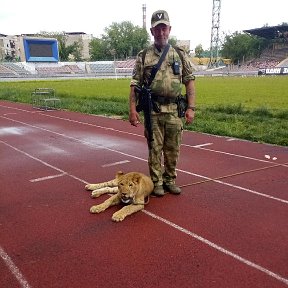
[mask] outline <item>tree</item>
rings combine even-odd
[[[90,58],[92,61],[107,60],[112,60],[113,58],[111,51],[109,51],[108,47],[108,43],[103,40],[104,39],[99,38],[95,38],[90,42],[89,46],[90,52]]]
[[[177,38],[173,36],[174,37],[170,37],[168,41],[169,44],[173,46],[176,46],[177,42]]]
[[[73,61],[82,61],[81,53],[82,49],[82,43],[78,42],[75,42],[71,45],[67,45],[67,37],[64,32],[50,32],[42,31],[37,35],[46,38],[56,38],[58,42],[59,55],[60,61],[68,61],[72,58]]]
[[[61,61],[68,61],[69,57],[69,54],[73,51],[72,48],[73,47],[66,46],[66,40],[65,36],[61,37],[60,37],[57,39],[58,41],[59,57]]]
[[[267,40],[249,34],[243,33],[237,31],[230,35],[226,35],[224,41],[221,52],[222,57],[231,59],[234,64],[239,63],[244,60],[250,59],[255,57],[259,57],[261,53],[267,46]]]
[[[150,39],[149,35],[146,30],[137,26],[135,27],[134,27],[132,47],[132,52],[131,56],[136,56],[139,51],[147,47],[150,41]]]
[[[106,45],[106,49],[110,50],[114,49],[116,52],[115,57],[118,59],[125,59],[130,56],[136,56],[137,52],[147,46],[149,38],[149,36],[146,30],[138,26],[134,26],[130,21],[126,21],[119,23],[113,23],[108,27],[104,28],[105,34],[102,35],[102,39]]]
[[[202,58],[203,56],[204,49],[203,48],[201,44],[200,44],[196,46],[195,49],[195,57]]]

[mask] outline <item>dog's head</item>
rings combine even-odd
[[[124,204],[132,204],[135,199],[136,194],[138,193],[139,189],[140,176],[135,173],[136,174],[132,173],[124,174],[123,172],[119,172],[115,175],[118,181],[118,187],[119,193],[121,200]]]

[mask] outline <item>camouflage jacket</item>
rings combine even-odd
[[[150,87],[152,91],[152,93],[161,96],[171,97],[175,97],[180,95],[182,90],[182,84],[195,79],[193,72],[192,65],[187,54],[184,50],[180,48],[178,49],[182,56],[181,58],[175,49],[171,45],[169,50],[151,85]],[[134,86],[137,85],[141,86],[145,83],[147,83],[151,73],[152,67],[157,64],[161,56],[162,51],[159,52],[155,46],[153,44],[147,48],[145,58],[143,63],[143,50],[138,53],[132,77],[131,81],[130,86]],[[180,65],[180,75],[174,75],[172,65],[174,61],[178,61]]]

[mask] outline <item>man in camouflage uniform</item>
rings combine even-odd
[[[183,49],[178,48],[178,52],[171,45],[163,62],[150,86],[152,93],[152,97],[161,111],[151,113],[153,141],[149,144],[149,156],[148,161],[150,174],[151,178],[154,183],[154,194],[158,196],[164,195],[164,190],[173,194],[181,194],[181,188],[175,185],[176,175],[176,167],[179,156],[181,140],[182,140],[183,124],[182,120],[178,117],[176,99],[181,93],[183,84],[185,85],[188,102],[188,107],[185,113],[185,120],[187,125],[194,120],[195,102],[195,91],[194,84],[195,76],[193,75],[192,66],[188,56]],[[154,38],[154,44],[143,50],[138,53],[130,86],[130,109],[129,120],[132,126],[137,126],[140,122],[140,118],[136,108],[136,98],[134,86],[141,86],[145,83],[147,83],[150,76],[152,67],[157,64],[164,49],[167,44],[171,28],[167,12],[163,10],[159,10],[153,13],[151,20],[151,27],[150,31]],[[162,153],[164,160],[164,171],[162,171]],[[175,69],[175,63],[178,64],[179,70]],[[177,53],[181,53],[181,56]]]

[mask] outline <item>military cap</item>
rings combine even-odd
[[[170,23],[168,13],[164,10],[157,10],[152,14],[151,21],[151,27],[155,27],[159,24],[164,24],[170,26]]]

